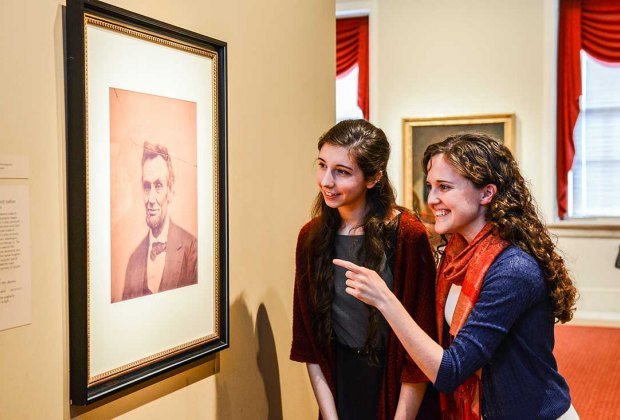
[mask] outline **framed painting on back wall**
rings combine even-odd
[[[226,84],[226,43],[94,0],[68,0],[66,18],[68,232],[71,384],[71,403],[85,405],[228,347],[228,250]]]
[[[505,144],[515,155],[515,114],[493,114],[489,115],[481,115],[429,118],[406,118],[402,119],[403,133],[403,186],[404,206],[418,212],[423,221],[428,225],[434,224],[434,218],[427,205],[428,192],[426,186],[426,179],[421,164],[425,150],[431,144],[439,142],[450,136],[458,133],[469,132],[481,133],[493,136]]]

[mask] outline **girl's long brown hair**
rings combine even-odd
[[[361,256],[363,260],[362,265],[376,271],[380,269],[390,243],[389,237],[394,228],[394,223],[387,223],[394,208],[402,208],[395,206],[395,195],[387,174],[387,164],[390,153],[390,145],[383,131],[364,120],[344,120],[337,124],[319,138],[318,145],[319,152],[324,144],[346,148],[363,173],[366,181],[380,175],[380,180],[366,192],[366,213],[361,223],[364,233]],[[333,338],[333,332],[331,316],[331,306],[334,294],[333,265],[335,237],[343,222],[338,211],[326,205],[320,191],[314,202],[312,215],[319,220],[309,235],[305,245],[314,266],[313,274],[310,279],[310,291],[309,301],[314,312],[314,332],[320,345],[327,347]],[[372,355],[375,350],[375,338],[378,332],[378,311],[370,306],[370,313],[368,334],[365,349]]]
[[[547,284],[555,318],[562,323],[571,321],[578,292],[569,275],[562,258],[556,251],[556,247],[540,218],[532,196],[510,150],[495,139],[487,135],[466,133],[451,136],[439,143],[430,145],[425,151],[422,164],[424,172],[428,173],[428,164],[433,156],[442,154],[448,163],[478,188],[493,183],[497,188],[497,192],[488,207],[485,219],[494,226],[500,237],[517,246],[535,258],[542,270]]]

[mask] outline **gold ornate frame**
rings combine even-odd
[[[403,138],[403,178],[402,193],[404,198],[403,205],[419,213],[425,223],[432,223],[432,217],[427,213],[424,190],[425,186],[425,180],[421,165],[423,154],[428,145],[441,141],[450,135],[462,132],[480,132],[494,136],[504,143],[514,154],[515,150],[515,114],[490,114],[482,115],[424,118],[403,118],[402,122]]]

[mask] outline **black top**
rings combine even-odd
[[[332,303],[332,323],[337,340],[342,344],[356,349],[364,347],[367,338],[369,321],[369,306],[350,295],[346,293],[345,275],[346,269],[334,265],[334,287],[335,291]],[[363,252],[360,252],[363,243],[364,235],[347,236],[343,235],[336,235],[334,251],[336,258],[347,260],[359,265],[363,260]],[[380,276],[385,280],[391,290],[393,283],[393,276],[385,255],[381,264]],[[388,326],[383,317],[379,315],[380,321],[378,339],[382,342],[387,333]]]

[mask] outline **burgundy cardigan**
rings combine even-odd
[[[402,213],[399,224],[392,270],[394,281],[392,291],[399,299],[413,318],[428,335],[437,340],[434,308],[435,290],[435,264],[424,225],[412,214]],[[296,267],[293,308],[293,337],[290,356],[291,360],[319,365],[335,398],[335,359],[333,349],[322,349],[316,341],[312,327],[313,312],[308,300],[310,279],[313,274],[313,265],[307,247],[307,240],[309,233],[317,224],[317,219],[313,219],[301,228],[298,238],[296,253]],[[402,382],[416,383],[429,381],[408,355],[394,333],[390,330],[387,344],[383,386],[381,391],[380,408],[377,419],[394,419]],[[418,419],[439,419],[440,414],[437,394],[432,385],[427,388],[425,398],[418,414]]]

